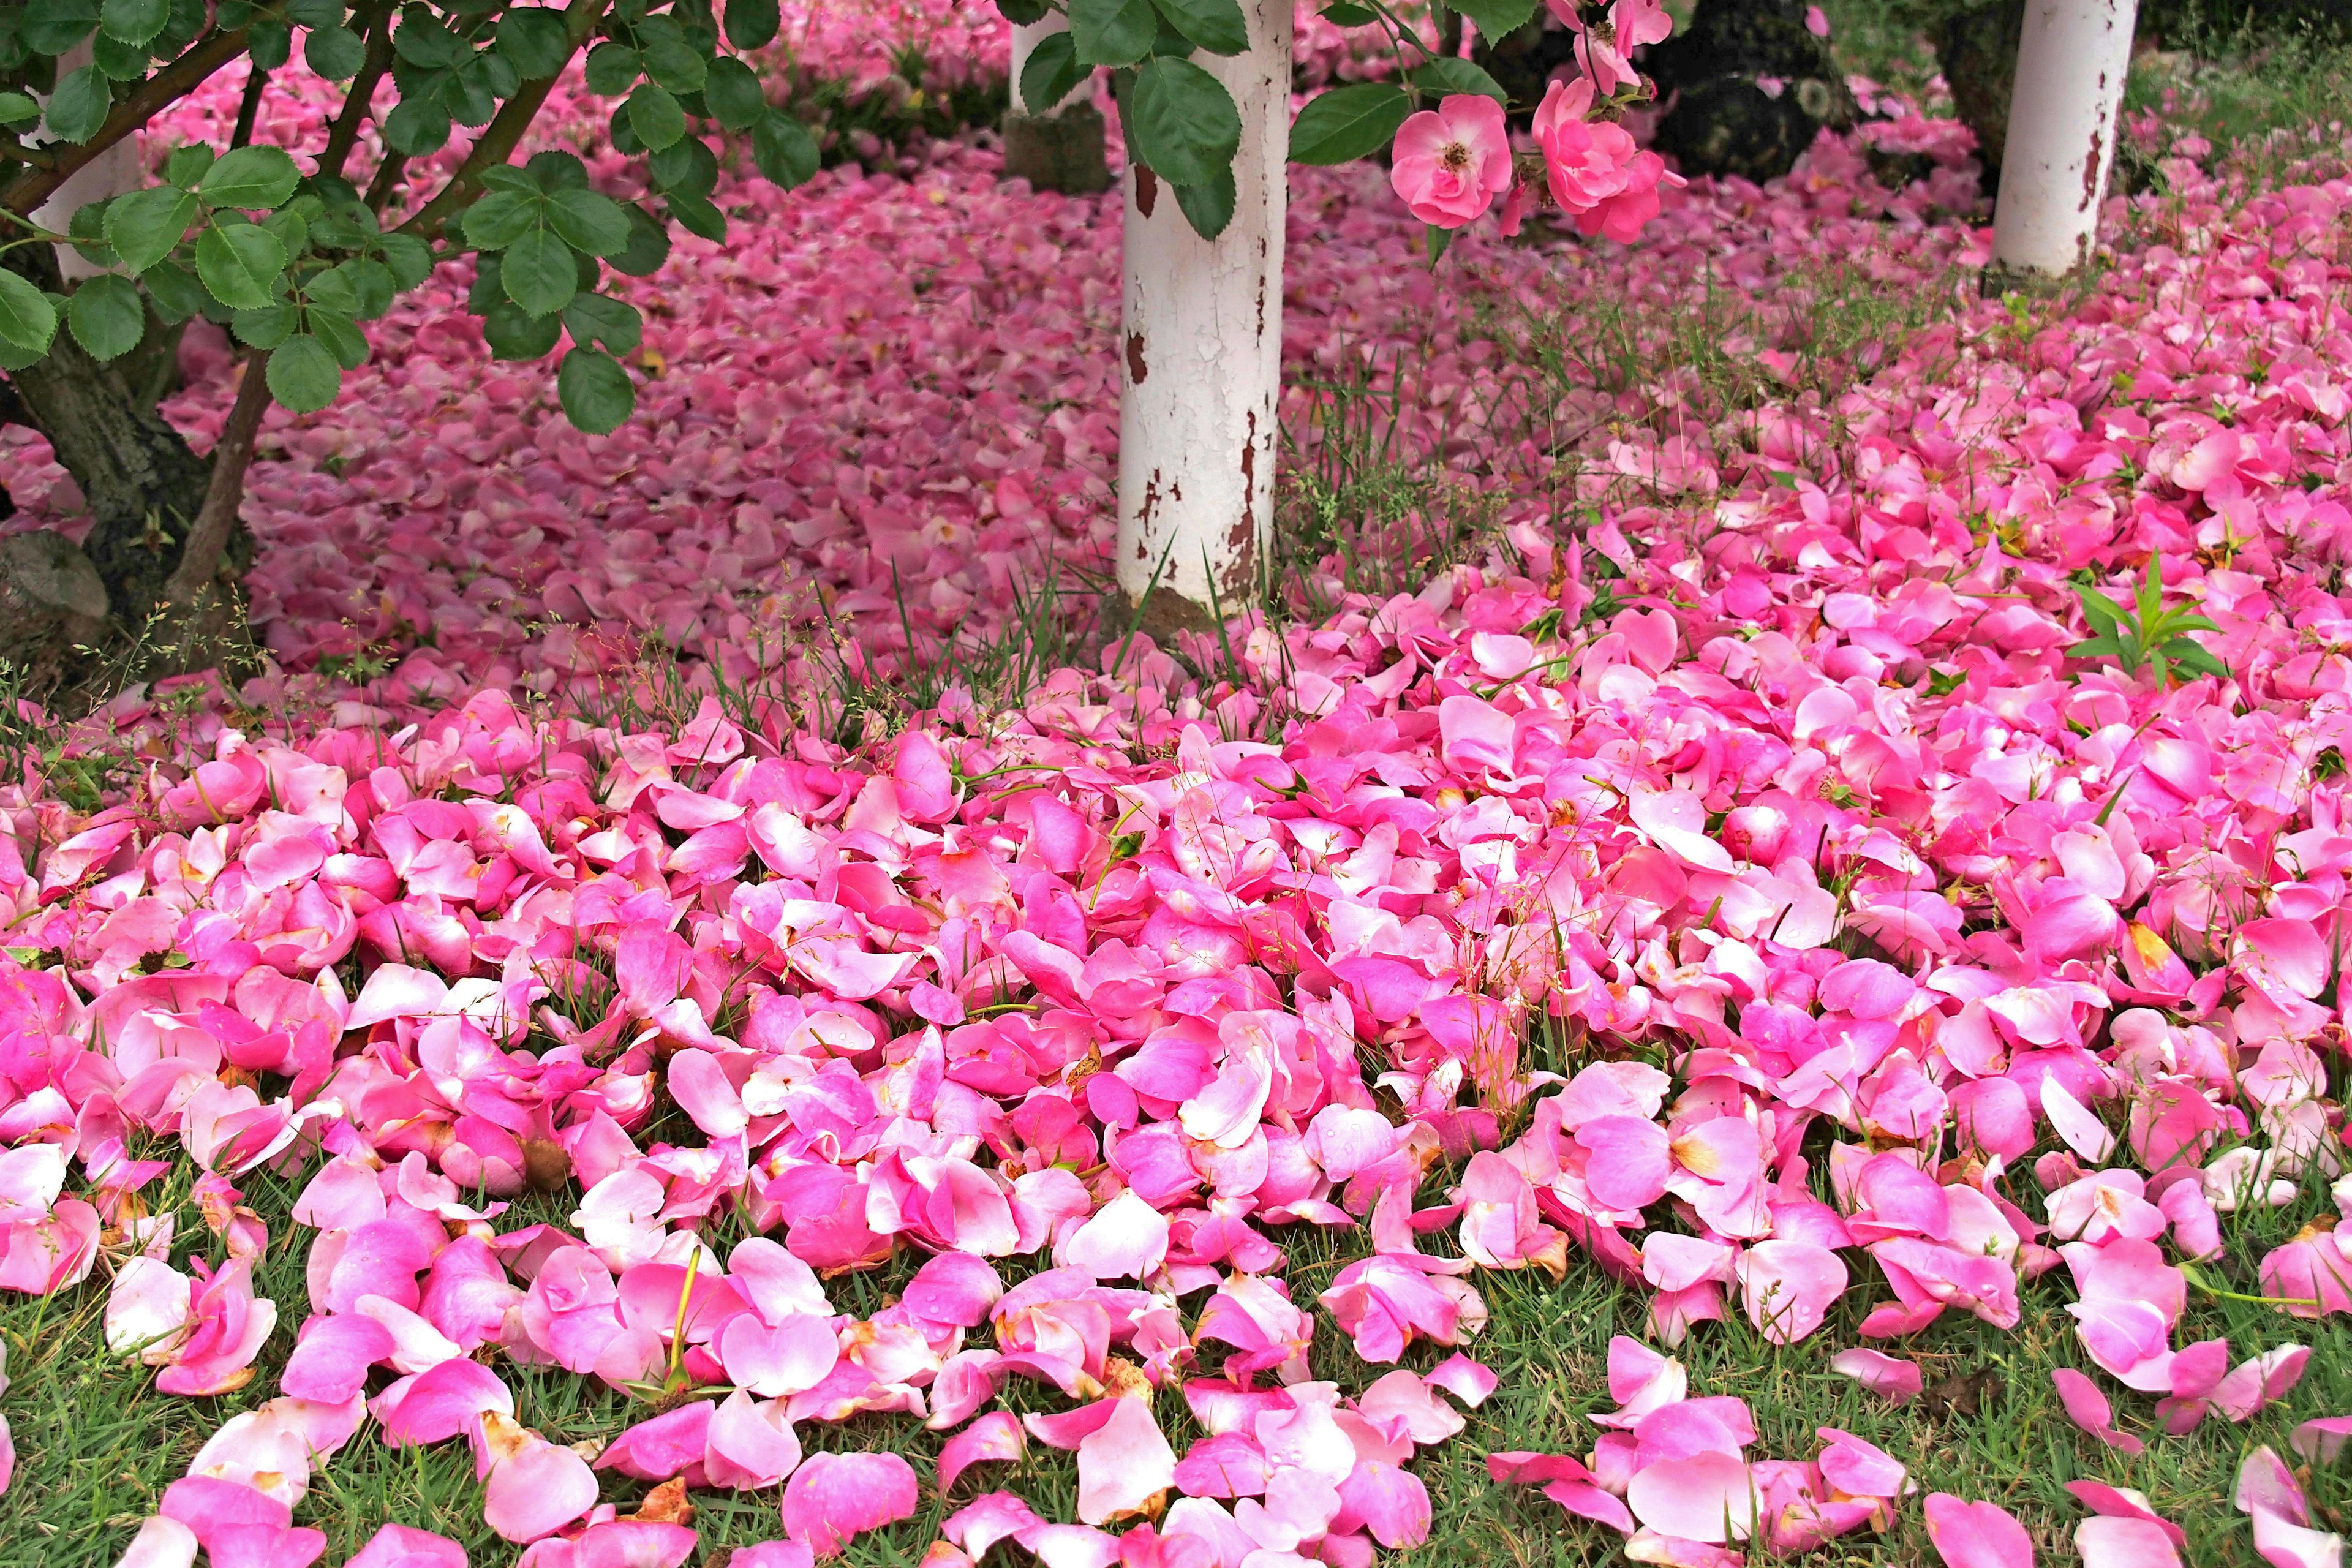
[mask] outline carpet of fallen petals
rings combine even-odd
[[[1496,1381],[1475,1359],[1484,1271],[1602,1269],[1648,1302],[1649,1342],[1615,1341],[1591,1449],[1487,1458],[1645,1563],[1720,1566],[1809,1548],[1918,1509],[1948,1563],[2021,1568],[2028,1537],[1997,1501],[1916,1492],[1900,1461],[1833,1426],[1811,1453],[1761,1453],[1747,1401],[1694,1386],[1673,1351],[1732,1313],[1773,1342],[1807,1342],[1847,1291],[1874,1305],[1829,1365],[1895,1402],[1922,1387],[1904,1342],[1946,1312],[2013,1328],[2028,1292],[2065,1302],[2078,1352],[2056,1391],[2084,1430],[2122,1447],[2250,1417],[2302,1377],[2296,1321],[2352,1310],[2352,1234],[2319,1222],[2258,1261],[2275,1331],[2260,1344],[2175,1341],[2231,1215],[2338,1177],[2352,645],[2347,181],[2250,191],[2175,155],[2166,195],[2112,206],[2113,266],[2054,301],[1976,300],[1964,148],[1916,117],[1868,135],[1942,163],[1903,192],[1874,184],[1861,145],[1825,142],[1787,182],[1691,186],[1636,247],[1466,238],[1433,277],[1378,171],[1297,176],[1286,320],[1296,369],[1416,344],[1422,400],[1458,433],[1505,399],[1503,359],[1469,317],[1496,298],[1778,299],[1832,259],[1968,292],[1834,392],[1711,423],[1672,378],[1586,395],[1587,433],[1556,452],[1461,467],[1502,504],[1486,557],[1316,624],[1241,626],[1225,679],[1135,638],[996,712],[957,692],[904,731],[843,747],[768,700],[633,730],[547,703],[656,637],[730,680],[808,675],[819,622],[885,662],[918,636],[1005,624],[1018,583],[1101,558],[1116,446],[1116,226],[1105,207],[1000,186],[986,148],[940,148],[909,178],[834,171],[797,195],[730,187],[730,243],[688,242],[653,284],[638,419],[600,440],[560,422],[542,367],[490,363],[453,277],[397,311],[337,409],[271,425],[253,485],[255,612],[280,672],[196,710],[136,690],[104,716],[152,758],[123,799],[80,811],[30,773],[0,788],[0,1289],[104,1292],[107,1344],[190,1397],[240,1388],[273,1331],[300,1322],[272,1399],[226,1424],[125,1544],[129,1563],[309,1565],[326,1538],[294,1521],[311,1480],[366,1426],[385,1444],[471,1444],[487,1527],[535,1568],[675,1567],[698,1543],[674,1508],[600,1506],[598,1474],[781,1496],[775,1542],[737,1551],[731,1568],[799,1568],[1035,1444],[1076,1451],[1073,1516],[971,1483],[926,1563],[956,1568],[1009,1538],[1049,1564],[1359,1568],[1430,1531],[1416,1452],[1454,1436]],[[2230,674],[2174,681],[2081,657],[2083,585],[2129,601],[2150,562]],[[497,1368],[553,1365],[646,1395],[646,1416],[592,1455],[542,1437]],[[2286,1458],[2253,1448],[2232,1499],[2272,1564],[2336,1563]],[[2137,1493],[2085,1480],[2076,1549],[2094,1568],[2178,1563],[2183,1533]],[[894,1451],[803,1455],[798,1430],[876,1411],[954,1435],[928,1477]],[[837,1312],[827,1282],[909,1250],[927,1259],[885,1310]],[[1285,1279],[1286,1236],[1360,1226],[1358,1253],[1318,1289]],[[458,1544],[389,1521],[353,1568],[455,1568]],[[257,1298],[253,1259],[288,1225],[307,1239],[307,1300]],[[30,520],[69,520],[70,481],[21,444],[7,477]],[[223,354],[194,344],[176,416],[200,436],[221,417]],[[145,1205],[172,1144],[198,1172],[193,1236]],[[290,1215],[258,1215],[236,1184],[259,1168],[308,1173]],[[570,1224],[502,1226],[507,1199],[570,1184]],[[2352,1417],[2294,1426],[2296,1460],[2332,1458]],[[1307,1376],[1318,1335],[1351,1343],[1360,1379]],[[394,667],[366,686],[317,673],[372,647]],[[995,1403],[1014,1379],[1063,1397],[1024,1421]],[[1760,374],[1793,376],[1791,348],[1742,342]],[[1162,1426],[1180,1405],[1205,1435],[1178,1453]],[[1561,1072],[1528,1059],[1536,1035],[1570,1042]]]

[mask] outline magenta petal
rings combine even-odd
[[[1894,1404],[1901,1405],[1918,1395],[1923,1386],[1923,1375],[1916,1363],[1865,1348],[1855,1348],[1838,1352],[1830,1362],[1832,1370],[1860,1382],[1864,1388]]]
[[[966,1253],[941,1253],[926,1263],[909,1281],[901,1301],[909,1312],[923,1321],[967,1328],[981,1324],[1005,1291],[996,1269],[984,1259]]]
[[[510,1417],[514,1411],[513,1396],[493,1371],[471,1360],[461,1358],[442,1363],[421,1373],[397,1381],[372,1402],[371,1409],[383,1427],[386,1440],[394,1445],[437,1442],[469,1431],[478,1416],[492,1412]]]
[[[2129,1455],[2142,1451],[2144,1445],[2138,1437],[2119,1432],[2113,1426],[2112,1408],[2106,1397],[2088,1376],[2072,1368],[2053,1369],[2053,1380],[2067,1415],[2077,1426],[2110,1447]]]
[[[1924,1505],[1930,1540],[1948,1568],[2033,1568],[2035,1558],[2030,1538],[2023,1527],[2009,1511],[1990,1501],[1968,1502],[1949,1493],[1930,1493]]]
[[[814,1568],[814,1557],[809,1547],[802,1542],[773,1541],[734,1549],[723,1568]]]
[[[346,1563],[343,1568],[468,1568],[467,1555],[460,1544],[443,1536],[398,1523],[387,1523]]]
[[[1009,1461],[1020,1459],[1025,1453],[1025,1440],[1018,1419],[1009,1412],[994,1411],[983,1415],[944,1445],[938,1460],[939,1487],[943,1493],[950,1489],[961,1474],[973,1464],[985,1461]]]
[[[917,1507],[917,1479],[911,1468],[898,1455],[885,1453],[811,1455],[793,1474],[782,1500],[782,1523],[788,1538],[806,1543],[818,1558],[837,1555],[849,1539],[911,1515]]]
[[[597,1457],[593,1468],[614,1470],[636,1479],[662,1482],[702,1462],[708,1449],[709,1434],[716,1406],[713,1401],[705,1399],[680,1405],[631,1426],[610,1442]]]
[[[307,1322],[279,1379],[280,1391],[295,1397],[324,1403],[341,1403],[362,1390],[373,1364],[393,1355],[394,1337],[383,1325],[371,1318],[347,1313],[314,1318]]]
[[[1341,1512],[1332,1520],[1331,1530],[1343,1532],[1364,1528],[1382,1547],[1396,1550],[1420,1545],[1427,1540],[1432,1518],[1431,1502],[1420,1478],[1393,1465],[1369,1458],[1359,1462],[1340,1487]]]
[[[710,1486],[755,1490],[781,1483],[801,1462],[803,1447],[777,1401],[755,1402],[749,1393],[739,1388],[709,1416],[704,1472]]]

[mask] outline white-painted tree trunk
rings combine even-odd
[[[2113,159],[2135,28],[2137,0],[2029,0],[2024,16],[1996,211],[1994,264],[2054,275],[2066,273],[2089,258]]]
[[[1132,602],[1156,585],[1204,610],[1215,605],[1235,614],[1252,595],[1271,535],[1276,449],[1293,0],[1243,0],[1252,48],[1233,58],[1194,58],[1227,85],[1243,121],[1234,217],[1216,241],[1203,241],[1191,229],[1170,186],[1140,167],[1130,167],[1126,183],[1118,579]]]
[[[1036,46],[1049,36],[1068,30],[1066,15],[1051,11],[1044,19],[1033,24],[1013,26],[1011,62],[1011,109],[1013,113],[1035,118],[1042,115],[1027,104],[1021,89],[1022,75]],[[1084,100],[1085,93],[1078,93],[1065,100],[1065,104]],[[1064,106],[1057,105],[1054,110],[1043,111],[1049,115]]]
[[[118,142],[70,175],[33,216],[35,221],[52,232],[67,232],[72,215],[83,205],[142,188],[145,183],[139,160],[138,137],[131,136]],[[86,260],[70,246],[54,246],[62,277],[69,281],[93,276],[107,269]],[[57,70],[59,79],[91,61],[91,44],[86,40],[58,58]]]

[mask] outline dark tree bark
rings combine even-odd
[[[117,626],[135,635],[155,612],[204,500],[211,467],[161,415],[154,399],[168,385],[169,367],[142,351],[108,364],[93,360],[62,324],[48,354],[34,365],[9,374],[15,396],[7,416],[41,431],[84,494],[92,521],[82,548],[106,594],[106,610]],[[58,290],[61,280],[47,246],[19,246],[6,254],[6,264],[46,289]]]
[[[2024,12],[2024,0],[1996,0],[1991,4],[1955,8],[1944,15],[1932,35],[1940,68],[1952,92],[1957,116],[1974,132],[1984,174],[1982,187],[1989,195],[1997,190]]]
[[[1674,155],[1685,174],[1734,174],[1759,181],[1785,174],[1824,126],[1843,131],[1855,124],[1860,111],[1826,41],[1805,26],[1806,0],[1702,0],[1689,27],[1648,51],[1642,63],[1671,104],[1657,132],[1657,149]],[[1779,82],[1778,93],[1765,92],[1759,78]]]

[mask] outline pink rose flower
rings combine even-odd
[[[1590,81],[1580,79],[1571,83],[1554,79],[1532,121],[1532,130],[1544,155],[1549,184],[1555,201],[1570,213],[1583,214],[1626,188],[1629,169],[1640,155],[1638,146],[1621,125],[1586,120],[1594,94]]]
[[[1417,219],[1442,228],[1455,229],[1480,216],[1512,183],[1511,156],[1501,106],[1480,95],[1452,95],[1444,100],[1437,110],[1416,113],[1402,125],[1395,140],[1391,184]]]

